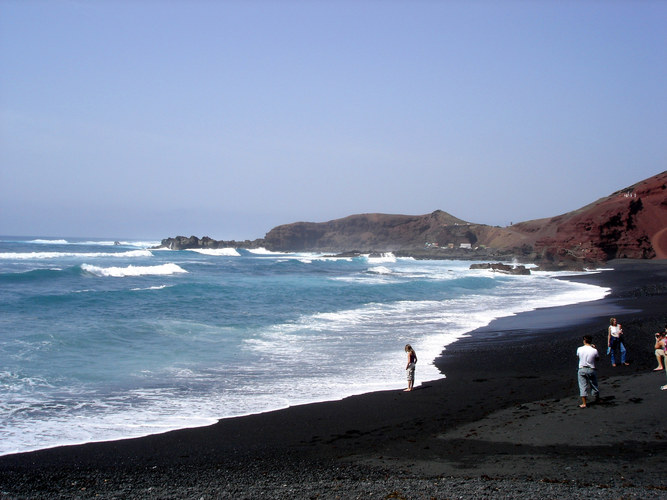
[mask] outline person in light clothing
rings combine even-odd
[[[583,345],[578,348],[576,354],[579,359],[578,370],[578,381],[582,403],[579,408],[587,408],[587,398],[593,395],[599,400],[599,391],[596,373],[595,363],[599,356],[598,351],[592,343],[592,337],[586,334],[583,338]]]
[[[610,325],[608,328],[608,353],[611,357],[611,362],[613,367],[617,367],[616,354],[616,350],[617,348],[620,352],[621,363],[627,366],[629,364],[626,360],[627,353],[623,338],[623,331],[621,325],[617,323],[616,318],[610,318]]]

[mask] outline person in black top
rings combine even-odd
[[[406,368],[408,384],[408,388],[404,391],[413,391],[415,367],[417,360],[417,356],[414,350],[409,343],[405,347],[405,351],[407,354],[407,364]]]

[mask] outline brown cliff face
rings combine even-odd
[[[300,222],[278,226],[265,235],[266,245],[273,250],[310,251],[329,251],[333,252],[352,251],[394,251],[419,247],[424,247],[425,243],[442,243],[456,237],[459,242],[472,243],[476,242],[476,235],[470,231],[468,223],[441,211],[436,211],[430,214],[418,216],[379,214],[361,214],[321,223]]]
[[[547,261],[573,259],[588,262],[597,262],[620,258],[650,259],[655,258],[667,258],[667,171],[612,194],[580,209],[556,217],[525,222],[514,225],[510,228],[523,236],[525,241],[533,247],[538,259]]]
[[[615,258],[667,258],[667,170],[577,210],[555,217],[524,222],[505,228],[469,223],[441,211],[419,216],[376,214],[363,214],[321,223],[300,222],[278,226],[267,233],[264,242],[270,249],[282,251],[401,251],[408,252],[427,247],[443,248],[465,244],[523,256],[541,262],[602,262]]]

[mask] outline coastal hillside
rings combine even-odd
[[[163,240],[162,246],[173,249],[201,247],[217,248],[226,246],[247,247],[265,247],[273,251],[308,251],[337,253],[350,252],[394,252],[399,255],[410,255],[420,258],[464,258],[479,259],[512,257],[525,262],[554,263],[598,263],[617,258],[631,258],[642,259],[667,258],[667,170],[655,176],[620,190],[579,209],[554,217],[523,222],[507,227],[490,226],[466,221],[440,210],[423,215],[359,214],[325,222],[297,222],[278,226],[270,230],[263,239],[241,242],[213,240],[209,238],[179,237]]]
[[[549,260],[560,260],[568,258],[594,262],[611,260],[617,258],[649,259],[658,258],[667,258],[667,170],[655,176],[613,193],[577,210],[555,217],[524,222],[511,226],[512,230],[520,234],[533,248],[538,258]]]
[[[360,214],[322,223],[300,222],[278,226],[267,233],[265,241],[269,247],[276,250],[355,251],[395,251],[420,248],[430,244],[443,244],[450,241],[457,243],[469,243],[478,241],[475,232],[471,230],[471,224],[442,211],[438,210],[430,214],[417,216],[405,215],[375,214]]]
[[[517,252],[530,253],[531,249],[526,245],[531,238],[509,228],[504,228],[469,222],[457,218],[440,210],[430,214],[413,216],[380,214],[361,214],[322,223],[300,222],[278,226],[267,233],[264,239],[266,246],[274,250],[291,251],[358,252],[392,252],[418,254],[425,256],[444,256],[454,253],[475,251]]]

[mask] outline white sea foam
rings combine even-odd
[[[378,266],[368,269],[368,273],[384,275],[393,274],[392,270],[384,266]]]
[[[109,441],[127,437],[138,437],[167,431],[173,429],[195,427],[213,424],[218,420],[206,411],[206,398],[176,398],[172,388],[159,389],[132,391],[113,397],[91,400],[83,404],[68,400],[56,401],[46,401],[36,396],[32,401],[27,399],[18,404],[12,402],[0,405],[0,410],[3,414],[16,416],[25,415],[25,419],[15,418],[16,424],[10,429],[6,428],[0,429],[0,455],[11,453],[30,451],[63,445],[73,445],[99,441]],[[39,414],[46,411],[53,415],[47,420],[31,418],[32,414]],[[199,410],[203,411],[203,417],[196,415]],[[34,440],[34,436],[40,436],[39,441]]]
[[[188,273],[179,266],[172,263],[155,266],[143,266],[109,267],[105,268],[82,263],[81,268],[85,271],[94,275],[102,277],[125,277],[132,276],[155,275],[169,275],[181,273]]]
[[[156,290],[160,290],[171,287],[173,285],[160,285],[158,286],[154,286],[143,288],[134,288],[130,289],[133,291],[137,291]]]
[[[265,248],[256,248],[254,249],[247,249],[248,252],[252,254],[259,255],[281,255],[285,253],[281,252],[278,252],[270,251]]]
[[[311,264],[314,262],[321,262],[332,261],[330,262],[339,261],[345,261],[349,262],[354,259],[347,257],[328,256],[316,254],[311,255],[296,255],[294,258],[300,262],[307,264]]]
[[[239,253],[236,249],[232,248],[205,249],[198,249],[190,249],[190,251],[205,255],[216,256],[232,256],[236,257],[241,255]]]
[[[2,371],[0,374],[0,386],[3,392],[25,392],[26,389],[31,390],[42,387],[52,387],[43,377],[26,377],[22,376],[17,373],[8,371]]]
[[[46,239],[34,239],[36,240],[32,240],[28,241],[28,243],[41,244],[56,244],[60,245],[62,244],[66,244],[70,243],[67,240],[63,239],[56,239],[52,240]]]
[[[0,253],[0,259],[15,260],[38,260],[64,258],[124,258],[151,257],[154,255],[148,250],[131,250],[123,252],[83,252],[79,253],[75,252],[10,252]]]
[[[366,257],[369,263],[377,264],[382,263],[394,263],[397,259],[393,253],[389,252],[390,253],[384,253],[378,256],[373,256],[367,255]]]
[[[296,253],[276,252],[269,251],[263,248],[258,249],[248,249],[247,251],[260,257],[275,258],[277,257],[279,262],[284,262],[294,260],[307,264],[311,264],[317,261],[345,261],[349,262],[353,260],[351,257],[330,255],[321,253],[307,252]]]
[[[443,377],[433,363],[445,347],[470,332],[486,325],[497,318],[543,307],[551,307],[601,299],[610,291],[596,286],[551,280],[545,277],[516,277],[520,286],[510,288],[509,292],[496,295],[469,295],[447,300],[402,301],[391,303],[372,303],[360,308],[316,314],[300,318],[298,322],[276,325],[257,337],[243,341],[243,347],[263,355],[269,355],[279,364],[281,359],[288,361],[295,357],[319,370],[335,364],[333,357],[357,357],[362,353],[373,352],[373,361],[356,367],[358,378],[363,381],[400,380],[395,371],[400,362],[395,360],[395,352],[380,351],[377,346],[396,344],[398,350],[406,343],[411,343],[420,354],[420,380],[431,380]],[[340,398],[351,394],[342,382]],[[545,293],[545,285],[552,285],[553,291]],[[365,387],[358,392],[372,389]],[[276,374],[281,371],[276,365]]]

